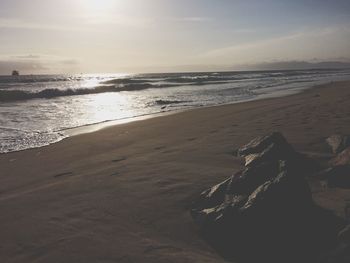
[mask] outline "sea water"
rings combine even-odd
[[[0,153],[15,151],[47,145],[58,141],[68,136],[68,129],[115,120],[133,119],[137,117],[193,108],[233,103],[269,97],[290,94],[315,85],[334,81],[350,79],[350,70],[346,69],[337,70],[315,70],[228,72],[176,73],[146,74],[106,74],[84,75],[37,75],[15,76],[0,76]]]

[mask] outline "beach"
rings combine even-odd
[[[105,125],[111,126],[112,122],[129,122],[139,118],[153,117],[158,114],[170,113],[192,109],[254,100],[271,97],[278,97],[293,94],[309,87],[336,81],[350,80],[350,69],[315,69],[309,70],[243,71],[164,73],[119,75],[119,74],[23,75],[14,78],[6,76],[0,76],[0,142],[0,153],[12,152],[45,146],[59,141],[69,136],[72,129],[101,126]]]
[[[0,155],[0,229],[1,235],[0,262],[227,262],[201,238],[189,212],[191,204],[202,191],[223,180],[243,167],[242,160],[234,155],[237,148],[254,138],[275,131],[280,131],[296,150],[325,163],[333,156],[324,139],[333,134],[350,134],[350,82],[342,81],[315,87],[293,95],[234,104],[196,109],[169,115],[112,126],[95,132],[77,135],[48,146]],[[320,206],[333,211],[337,215],[343,218],[346,200],[350,201],[350,190],[337,188],[323,189],[317,180],[309,179],[314,199]]]

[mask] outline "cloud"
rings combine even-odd
[[[143,17],[136,17],[125,15],[111,15],[95,13],[96,14],[82,16],[82,20],[84,25],[88,27],[92,25],[101,26],[119,26],[135,28],[143,28],[148,27],[154,24],[156,20],[152,19]]]
[[[207,52],[204,56],[215,56],[226,55],[229,53],[233,53],[240,50],[247,50],[275,44],[295,39],[297,39],[304,35],[304,33],[295,33],[293,34],[279,37],[275,38],[262,40],[251,42],[241,44],[233,45],[226,47],[211,50]]]
[[[350,59],[343,58],[343,61],[331,60],[333,61],[318,61],[320,62],[312,61],[283,61],[267,62],[255,64],[247,65],[242,65],[238,67],[242,70],[289,70],[312,69],[339,69],[350,68]]]
[[[80,65],[79,61],[73,58],[69,58],[43,54],[37,55],[31,55],[33,54],[25,55],[20,54],[18,55],[13,55],[5,57],[0,57],[0,74],[5,75],[9,75],[14,69],[19,70],[23,74],[35,74],[52,73],[73,72],[78,70]]]
[[[47,70],[49,69],[39,62],[25,61],[5,60],[0,60],[0,74],[4,74],[7,75],[11,74],[12,70],[18,70],[21,72],[38,72]]]
[[[350,54],[350,50],[347,45],[348,41],[350,41],[350,31],[348,27],[342,26],[337,27],[311,28],[302,30],[282,36],[266,39],[238,44],[210,50],[200,55],[200,58],[205,61],[219,60],[225,63],[234,63],[238,64],[247,63],[253,63],[270,60],[301,60],[305,59],[309,60],[313,58],[328,59],[332,57],[348,57]]]
[[[252,33],[256,33],[257,31],[256,29],[248,28],[243,28],[239,29],[235,29],[230,32],[241,34]]]
[[[54,24],[36,23],[18,19],[6,19],[0,18],[0,29],[15,29],[36,30],[45,30],[66,31],[78,31],[85,30],[87,29],[82,27],[66,26]]]
[[[172,21],[183,22],[196,22],[194,23],[207,22],[212,21],[213,19],[209,17],[202,17],[194,16],[192,17],[177,17],[169,18],[168,20]]]
[[[24,59],[38,59],[41,57],[38,55],[33,55],[29,54],[31,55],[21,55],[13,56],[13,58]]]
[[[157,25],[157,23],[167,22],[190,23],[200,23],[209,22],[213,19],[209,17],[199,17],[195,16],[191,17],[177,17],[161,18],[137,17],[126,15],[117,14],[113,15],[100,14],[96,13],[92,15],[85,15],[83,18],[85,25],[91,25],[118,26],[134,28],[147,28],[152,26]]]
[[[63,60],[62,59],[61,64],[66,65],[79,65],[79,61],[75,59],[65,59],[67,60]]]

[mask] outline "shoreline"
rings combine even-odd
[[[320,86],[327,85],[334,82],[332,80],[324,83],[307,86],[301,88],[297,88],[288,90],[282,90],[276,91],[272,93],[260,95],[254,98],[240,101],[214,105],[203,106],[186,108],[187,109],[179,109],[166,111],[162,111],[133,117],[127,117],[122,119],[108,120],[102,122],[96,123],[88,124],[80,126],[57,131],[59,132],[67,132],[67,137],[62,139],[63,140],[72,136],[76,136],[82,134],[94,132],[111,127],[117,125],[129,123],[139,121],[176,114],[189,111],[214,107],[218,107],[243,103],[254,101],[270,99],[291,96],[297,94],[302,93],[310,89],[316,88]],[[335,82],[346,82],[350,80],[342,80],[340,81],[334,81]]]
[[[271,94],[267,94],[261,95],[251,99],[223,104],[205,106],[197,107],[193,107],[185,109],[179,109],[166,111],[162,111],[133,117],[129,117],[122,119],[108,120],[98,123],[87,124],[82,126],[64,129],[57,132],[65,132],[67,136],[58,141],[51,144],[58,143],[61,141],[71,137],[89,133],[97,132],[101,130],[111,128],[114,126],[147,120],[149,119],[163,117],[175,114],[180,114],[184,112],[192,111],[209,108],[222,107],[226,106],[263,100],[267,100],[277,98],[287,97],[303,93],[309,90],[313,89],[322,88],[322,86],[326,86],[334,83],[338,83],[349,82],[350,80],[343,80],[339,81],[332,81],[313,85],[300,88],[293,89],[286,91],[283,90],[277,91]],[[48,145],[37,147],[38,148],[48,146]],[[23,151],[28,150],[33,148],[21,150]]]
[[[350,134],[350,80],[318,86],[289,96],[197,109],[155,118],[112,126],[95,132],[77,135],[48,146],[0,155],[0,229],[4,243],[0,248],[0,259],[5,262],[68,262],[143,262],[147,263],[164,262],[206,262],[227,263],[201,237],[189,213],[189,207],[202,191],[222,181],[242,168],[242,160],[232,155],[236,149],[256,137],[274,131],[280,131],[295,149],[312,157],[321,162],[327,162],[332,153],[323,140],[334,133]],[[315,203],[344,218],[344,208],[350,197],[350,190],[336,188],[328,190],[321,187],[318,181],[309,180]]]
[[[127,117],[122,119],[108,120],[102,122],[83,125],[83,126],[74,127],[56,131],[64,136],[60,139],[51,143],[45,145],[33,147],[28,148],[24,149],[5,152],[0,153],[0,155],[12,153],[25,151],[33,149],[38,149],[52,145],[58,143],[71,137],[89,133],[97,132],[101,130],[110,128],[114,126],[135,122],[181,113],[196,110],[215,107],[219,107],[238,104],[271,99],[291,96],[305,92],[310,89],[318,88],[319,86],[328,85],[332,83],[345,82],[350,81],[350,80],[342,80],[340,81],[330,81],[320,84],[315,84],[310,86],[300,87],[294,89],[286,90],[282,90],[276,91],[272,93],[258,95],[257,97],[250,99],[222,104],[197,107],[192,107],[184,109],[179,109],[166,111],[162,111],[133,117]]]
[[[175,109],[170,109],[167,107],[164,111],[161,109],[152,113],[148,113],[132,117],[126,117],[121,119],[107,120],[95,123],[87,124],[80,126],[69,128],[53,130],[52,132],[44,132],[40,134],[49,136],[51,133],[55,138],[44,140],[37,143],[34,141],[27,143],[25,148],[18,144],[11,148],[5,148],[0,154],[5,154],[13,152],[16,152],[45,147],[62,141],[70,137],[86,133],[89,133],[113,126],[153,118],[189,111],[211,107],[218,107],[226,105],[230,105],[273,98],[284,97],[303,92],[306,90],[314,88],[320,85],[326,85],[335,81],[318,80],[310,83],[308,82],[291,87],[286,89],[282,88],[286,84],[282,84],[277,87],[272,88],[267,88],[267,90],[260,91],[255,94],[253,98],[245,99],[241,98],[239,101],[231,101],[226,103],[207,105],[202,105],[186,107]],[[349,80],[337,80],[334,82],[341,82]]]

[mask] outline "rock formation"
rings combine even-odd
[[[333,188],[333,187],[344,188],[350,188],[350,137],[348,136],[336,135],[332,135],[326,139],[327,145],[331,146],[332,150],[335,155],[329,162],[329,167],[320,172],[318,175],[321,178],[327,183],[327,186]]]
[[[238,155],[245,159],[245,168],[221,183],[203,192],[193,205],[191,212],[192,216],[206,239],[226,258],[231,259],[256,262],[259,258],[259,262],[311,262],[320,250],[331,247],[337,243],[337,234],[343,224],[330,213],[316,206],[313,201],[310,189],[305,177],[311,173],[315,167],[314,162],[297,152],[293,148],[280,133],[273,133],[266,136],[255,139],[237,151]]]
[[[326,139],[326,141],[331,148],[333,153],[337,154],[344,150],[345,149],[350,146],[350,137],[337,134],[333,135],[332,135]]]

